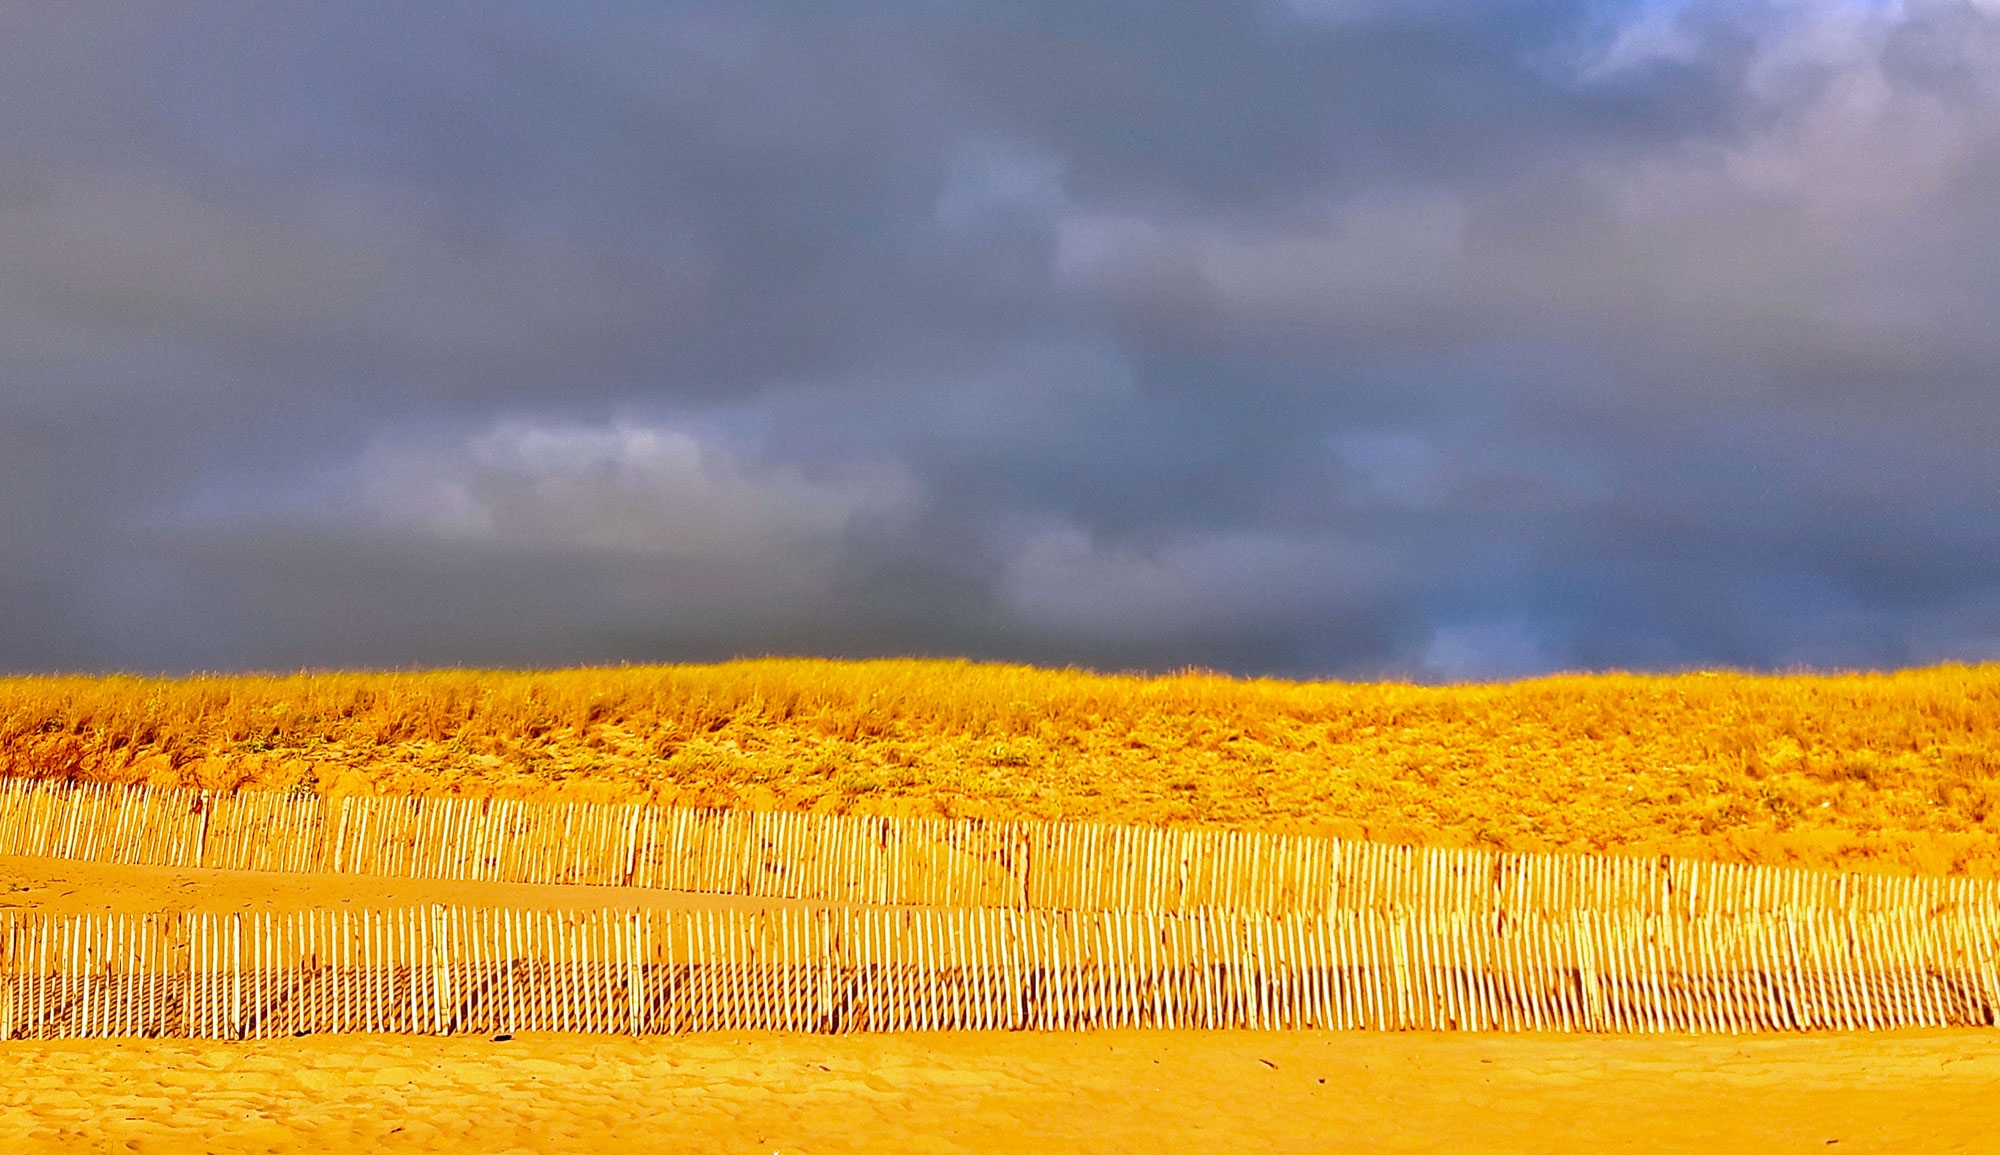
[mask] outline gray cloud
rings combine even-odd
[[[525,549],[568,549],[609,554],[679,556],[750,566],[805,543],[836,537],[858,519],[894,520],[920,500],[908,480],[895,471],[815,482],[785,471],[759,476],[722,449],[682,429],[624,421],[601,427],[543,424],[511,419],[447,445],[376,444],[348,472],[345,506],[363,521],[426,538],[489,542]]]
[[[1564,667],[1876,665],[2000,656],[2000,9],[1985,0],[1433,4],[1391,3],[512,5],[129,5],[101,17],[43,8],[0,13],[0,665],[15,669],[698,659],[748,652],[950,653],[1051,662],[1359,676],[1493,677]]]

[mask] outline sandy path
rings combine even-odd
[[[0,855],[0,909],[26,909],[51,913],[189,911],[224,913],[242,911],[286,911],[313,908],[374,907],[432,903],[501,906],[532,909],[770,909],[811,904],[782,899],[766,899],[630,888],[400,879],[348,874],[293,874],[148,866],[124,866],[45,858]]]
[[[751,1033],[648,1040],[539,1035],[512,1040],[325,1037],[252,1044],[92,1042],[0,1044],[0,1146],[10,1151],[126,1150],[144,1152],[354,1150],[801,1152],[1310,1151],[1600,1152],[1994,1151],[2000,1141],[2000,1033],[1931,1031],[1871,1036],[1790,1036],[1747,1039],[1218,1032],[803,1037]]]

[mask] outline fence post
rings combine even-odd
[[[644,940],[641,914],[636,911],[628,912],[626,953],[629,1032],[635,1038],[643,1033],[643,1014],[646,1003],[646,997],[643,967],[644,951]]]
[[[445,906],[433,903],[430,913],[428,933],[432,967],[432,1023],[435,1034],[446,1035],[453,1025],[451,1011],[455,1003],[451,972],[452,962]]]
[[[231,1012],[229,1037],[240,1040],[243,1036],[242,989],[242,917],[239,912],[230,915],[227,947],[230,968]]]
[[[10,911],[5,917],[5,957],[0,959],[0,1041],[12,1040],[15,1036],[16,969],[15,964],[18,948],[19,921]]]

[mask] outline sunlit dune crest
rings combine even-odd
[[[1726,861],[1994,877],[2000,874],[2000,665],[1946,666],[1887,674],[1765,675],[1729,673],[1569,675],[1515,683],[1436,686],[1238,680],[1199,671],[1149,678],[961,662],[762,659],[709,666],[626,667],[535,672],[312,673],[175,679],[43,677],[0,680],[0,772],[18,776],[349,794],[434,793],[865,813],[1091,820],[1325,834],[1434,845],[1618,853],[1668,853]]]

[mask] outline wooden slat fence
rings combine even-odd
[[[1504,853],[1219,830],[717,810],[441,797],[341,797],[0,779],[0,852],[127,863],[638,887],[851,904],[1176,912],[1221,908],[1285,915],[1397,907],[1477,914],[1516,911],[1596,911],[1695,917],[1825,910],[1837,913],[1926,912],[1950,906],[2000,907],[2000,882],[1960,878],[1875,876],[1710,863],[1682,859]]]
[[[234,1039],[326,1032],[460,1033],[551,1030],[640,1035],[735,1028],[820,1032],[1132,1027],[1733,1032],[1993,1024],[2000,1001],[2000,929],[1990,910],[1860,916],[1816,912],[1686,920],[1624,912],[1482,917],[1426,910],[1276,917],[1222,909],[1191,913],[906,909],[575,913],[438,906],[232,915],[0,916],[0,1038],[155,1036]]]
[[[305,872],[321,868],[325,802],[317,795],[268,792],[229,792],[8,778],[0,778],[0,852],[112,863]]]

